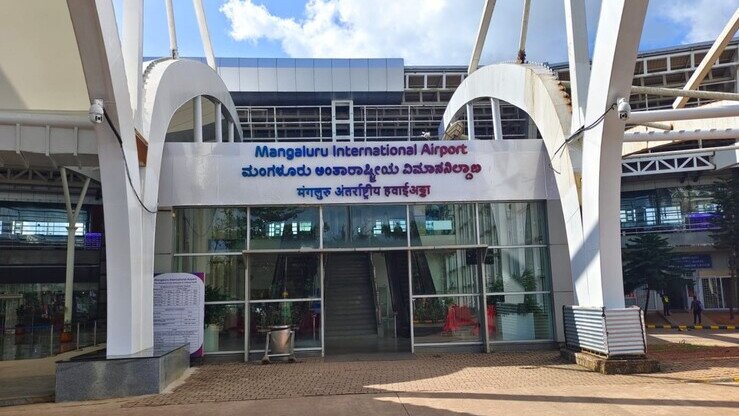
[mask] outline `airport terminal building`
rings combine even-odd
[[[563,307],[585,301],[573,274],[571,202],[578,203],[578,191],[563,193],[559,155],[545,143],[552,128],[538,125],[534,113],[502,98],[477,99],[460,112],[450,110],[458,91],[467,90],[467,67],[410,67],[400,59],[259,59],[216,58],[213,69],[205,59],[144,59],[143,83],[172,93],[144,88],[139,125],[126,127],[118,116],[92,127],[85,120],[90,94],[113,86],[90,86],[79,95],[83,118],[0,119],[0,245],[0,324],[3,328],[2,360],[40,356],[64,347],[55,340],[65,323],[65,281],[69,275],[69,250],[74,250],[72,320],[85,344],[107,338],[110,355],[128,354],[151,344],[151,309],[152,274],[181,272],[200,275],[204,282],[204,355],[231,355],[243,360],[262,357],[267,330],[278,323],[292,326],[298,353],[323,355],[362,352],[476,351],[555,346],[564,341]],[[712,182],[737,164],[737,150],[711,150],[734,144],[736,139],[624,145],[620,218],[622,241],[636,233],[663,232],[695,266],[695,293],[681,288],[674,298],[698,294],[708,308],[726,308],[729,272],[725,254],[709,245]],[[712,45],[698,44],[639,54],[633,85],[681,88]],[[567,65],[499,64],[506,77],[524,70],[553,101],[549,115],[569,111]],[[739,93],[737,40],[728,45],[701,88],[712,91]],[[644,303],[639,293],[623,295],[604,283],[602,308]],[[661,108],[672,103],[634,92],[630,99],[634,111]],[[141,279],[109,278],[112,272]],[[569,136],[569,124],[557,127]],[[145,186],[134,188],[139,175]]]

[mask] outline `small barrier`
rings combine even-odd
[[[563,312],[565,339],[566,346],[571,349],[588,351],[608,357],[627,356],[646,356],[646,337],[643,312],[637,307],[630,308],[608,309],[599,307],[563,306]]]

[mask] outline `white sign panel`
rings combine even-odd
[[[189,343],[189,351],[192,356],[202,356],[204,320],[204,277],[202,273],[165,273],[154,276],[154,346],[169,346]]]
[[[542,140],[506,140],[502,141],[432,141],[377,143],[167,143],[164,150],[159,206],[204,205],[286,205],[431,202],[458,202],[508,200],[557,199],[548,158]]]

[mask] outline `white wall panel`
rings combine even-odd
[[[380,91],[382,92],[387,91],[388,87],[387,72],[387,59],[368,59],[368,87],[369,91]]]
[[[317,59],[313,61],[314,65],[314,79],[315,91],[319,92],[323,92],[332,91],[332,68],[330,59]]]
[[[328,149],[332,154],[333,144],[302,144],[286,143],[277,145],[250,143],[165,143],[159,202],[161,206],[274,205],[376,203],[437,202],[504,200],[524,200],[556,198],[556,191],[547,188],[547,177],[552,172],[542,156],[544,149],[542,140],[517,140],[513,141],[484,141],[431,143],[419,142],[393,143],[388,146],[417,146],[419,153],[424,144],[451,146],[467,145],[468,155],[433,155],[354,157],[283,158],[255,157],[257,147],[264,146],[270,149],[296,149],[312,148]],[[438,165],[446,162],[457,164],[481,164],[481,171],[466,179],[464,173],[432,174],[378,174],[372,183],[366,174],[343,176],[317,176],[315,168],[321,166],[386,166],[393,164],[403,169],[405,163]],[[412,185],[430,185],[430,193],[426,197],[381,194],[368,198],[331,195],[320,200],[299,195],[297,189],[303,187],[331,187],[332,191],[341,186],[356,186],[369,183],[377,187]],[[242,177],[242,167],[298,167],[304,165],[313,171],[310,176],[274,177]],[[336,146],[365,147],[365,144],[342,144]],[[382,142],[371,146],[386,146]]]
[[[259,91],[259,75],[257,66],[259,60],[251,58],[239,58],[239,84],[240,86],[239,91]]]
[[[277,91],[277,78],[276,59],[270,58],[260,58],[258,61],[258,70],[259,86],[258,91],[263,91],[270,92]]]
[[[295,59],[277,59],[276,62],[277,87],[277,91],[282,92],[296,92],[296,86]]]
[[[350,61],[350,90],[353,92],[357,91],[360,92],[364,92],[369,91],[369,84],[368,61],[365,59],[354,59]]]
[[[387,59],[387,91],[393,91],[402,92],[404,89],[404,78],[405,72],[403,59]]]
[[[346,92],[351,90],[350,61],[349,59],[331,59],[332,71],[332,87],[331,91],[338,92]]]
[[[314,76],[314,64],[313,60],[299,59],[295,61],[295,70],[296,92],[316,92]]]

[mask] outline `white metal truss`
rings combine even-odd
[[[705,151],[707,152],[678,155],[659,155],[622,160],[622,177],[652,175],[657,174],[676,173],[715,170],[715,165],[713,162],[714,151]]]

